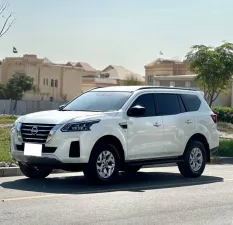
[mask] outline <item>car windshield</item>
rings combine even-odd
[[[85,93],[84,94],[78,97],[66,106],[63,110],[64,111],[96,111],[103,112],[116,111],[120,109],[125,103],[128,100],[132,93],[128,92],[98,92],[93,91]]]

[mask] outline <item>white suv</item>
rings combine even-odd
[[[202,93],[195,90],[180,88],[144,86],[116,86],[110,87],[93,89],[83,94],[57,110],[38,112],[22,116],[15,122],[11,132],[11,155],[19,164],[21,170],[24,175],[31,178],[44,178],[50,174],[53,169],[62,169],[68,171],[83,171],[85,176],[88,180],[105,183],[115,180],[119,171],[125,171],[131,173],[137,172],[142,166],[166,163],[177,163],[181,174],[186,177],[198,177],[203,173],[206,163],[210,161],[210,154],[218,149],[219,143],[219,134],[216,123],[217,118],[204,99]]]

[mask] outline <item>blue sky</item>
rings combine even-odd
[[[192,45],[197,44],[218,45],[224,40],[233,42],[233,31],[232,27],[233,15],[233,0],[114,0],[8,0],[10,4],[9,10],[15,12],[17,20],[13,27],[5,36],[0,39],[0,57],[13,56],[12,49],[12,45],[17,48],[20,56],[26,53],[31,54],[36,54],[41,57],[46,57],[55,62],[80,61],[85,61],[91,64],[95,69],[102,69],[110,64],[121,65],[129,69],[144,75],[144,65],[158,57],[158,52],[163,51],[165,57],[178,57],[182,59]]]

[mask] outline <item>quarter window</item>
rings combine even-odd
[[[153,94],[149,94],[151,93],[147,94],[144,94],[139,96],[134,102],[131,106],[130,108],[135,106],[138,105],[145,107],[146,111],[144,115],[142,116],[144,117],[148,117],[155,116],[155,111],[154,98]]]
[[[183,101],[187,111],[190,112],[194,111],[198,111],[200,107],[201,103],[201,101],[198,96],[191,94],[182,94],[180,95]]]

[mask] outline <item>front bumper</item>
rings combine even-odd
[[[59,130],[56,132],[52,139],[50,143],[43,144],[42,153],[41,157],[29,156],[24,155],[24,143],[19,141],[15,130],[11,130],[11,140],[10,153],[13,159],[17,161],[22,162],[34,164],[55,165],[68,164],[66,165],[73,164],[84,164],[88,163],[90,154],[93,147],[96,141],[92,132],[82,132],[64,133]],[[73,156],[71,153],[71,149],[76,152]]]

